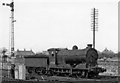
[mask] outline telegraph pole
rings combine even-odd
[[[93,48],[95,48],[95,31],[99,30],[98,29],[98,10],[94,8],[92,10],[91,18],[92,17],[91,23],[92,21],[91,25],[93,33]]]
[[[14,21],[15,23],[14,16],[14,1],[12,0],[13,1],[9,4],[7,3],[3,3],[4,6],[8,6],[12,9],[10,10],[11,12],[11,18],[10,16],[11,22],[11,28],[10,41],[10,45],[11,43],[10,48],[10,53],[11,57],[14,57]]]

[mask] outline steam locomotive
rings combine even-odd
[[[53,76],[63,76],[74,77],[87,78],[91,78],[96,77],[101,73],[106,71],[106,69],[100,67],[99,68],[97,63],[98,55],[97,50],[93,48],[91,44],[87,44],[89,45],[84,49],[78,49],[77,45],[73,46],[72,50],[66,49],[68,48],[63,49],[57,48],[51,48],[47,50],[48,54],[38,54],[34,56],[27,56],[25,57],[26,73],[26,79],[40,78],[38,77],[42,75]]]

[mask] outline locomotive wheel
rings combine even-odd
[[[97,78],[99,75],[99,73],[94,73],[94,77]]]
[[[82,71],[81,78],[84,78],[85,76],[85,71]]]
[[[89,78],[93,78],[94,77],[94,73],[93,72],[89,72],[88,77]]]
[[[83,70],[80,77],[83,78],[87,78],[88,76],[88,71]]]
[[[42,71],[42,74],[46,74],[46,70],[44,68]]]
[[[38,75],[41,75],[42,71],[41,72],[41,68],[36,68],[35,71]]]
[[[33,73],[33,68],[32,67],[28,67],[27,69],[29,74],[30,72],[30,74]]]
[[[47,72],[48,77],[49,76],[51,76],[51,74],[49,70]]]
[[[97,78],[98,77],[98,73],[93,72],[89,72],[88,77],[89,78],[94,78],[92,77]]]
[[[46,74],[46,70],[43,68],[38,67],[38,68],[35,69],[35,73],[39,74],[37,75]]]
[[[47,73],[48,76],[53,76],[54,74],[52,70],[49,70]]]

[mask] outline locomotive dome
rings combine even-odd
[[[75,44],[72,48],[72,50],[78,50],[78,48]]]

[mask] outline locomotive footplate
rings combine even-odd
[[[92,77],[98,77],[99,73],[102,73],[106,71],[106,69],[99,67],[93,67],[95,68],[90,68],[88,72],[88,78],[92,78],[90,77],[94,78]]]
[[[105,68],[97,67],[92,67],[94,68],[90,68],[89,71],[89,72],[100,73],[106,72],[106,69]]]
[[[72,69],[72,76],[77,77],[87,78],[96,77],[100,74],[99,73],[105,72],[106,70],[106,69],[98,67],[93,67],[95,68],[88,68],[76,69]]]

